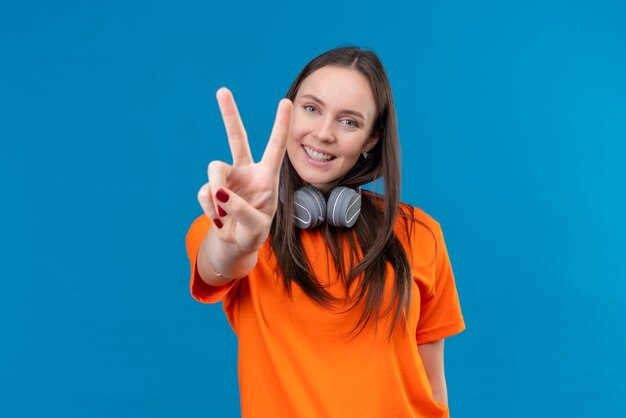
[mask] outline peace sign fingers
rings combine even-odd
[[[233,165],[244,164],[248,164],[253,162],[248,142],[246,133],[232,94],[227,88],[222,87],[217,91],[216,96],[227,134],[233,160]]]
[[[222,88],[217,91],[216,95],[226,130],[233,159],[232,165],[219,161],[212,161],[208,167],[209,182],[200,191],[198,197],[205,212],[214,222],[219,231],[213,235],[221,241],[231,243],[237,251],[248,252],[259,249],[268,236],[277,205],[280,169],[286,150],[291,123],[293,105],[289,99],[282,99],[278,105],[274,124],[262,160],[255,164],[252,158],[247,136],[232,94],[228,89]]]

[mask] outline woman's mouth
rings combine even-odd
[[[311,148],[307,146],[303,146],[304,149],[306,153],[309,157],[315,161],[322,162],[326,162],[331,160],[335,158],[334,156],[316,151]]]

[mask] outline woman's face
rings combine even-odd
[[[328,191],[331,182],[344,175],[355,165],[364,149],[371,150],[379,138],[370,138],[377,110],[368,79],[357,70],[334,66],[325,66],[315,71],[303,80],[294,101],[290,133],[287,145],[287,153],[291,162],[301,179],[324,192]]]

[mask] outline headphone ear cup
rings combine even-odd
[[[353,226],[358,219],[361,209],[361,197],[360,190],[357,191],[351,188],[341,186],[332,190],[328,200],[328,206],[327,211],[328,223],[338,227],[348,228]]]
[[[295,210],[294,213],[294,219],[297,226],[302,229],[314,228],[324,222],[326,215],[326,202],[321,192],[313,186],[305,186],[296,191],[294,197]]]

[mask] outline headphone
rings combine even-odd
[[[337,187],[332,190],[327,201],[325,199],[321,191],[312,186],[305,186],[300,188],[295,192],[294,197],[295,208],[294,215],[294,223],[301,229],[310,229],[316,227],[325,221],[332,225],[337,227],[348,228],[352,227],[358,219],[361,209],[361,190],[342,186]],[[280,199],[284,204],[284,189],[281,183],[280,194]]]

